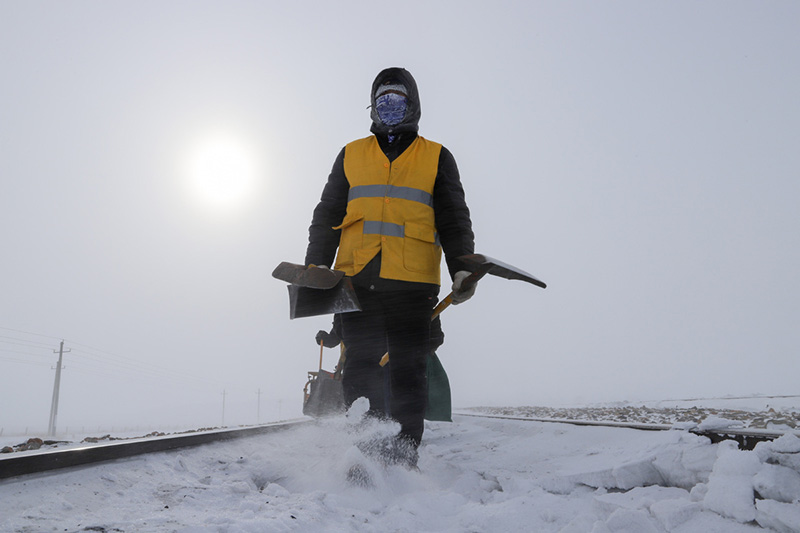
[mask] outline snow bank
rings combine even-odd
[[[707,492],[703,501],[705,508],[743,523],[755,520],[756,514],[753,479],[762,465],[754,451],[739,451],[736,443],[731,441],[720,442],[718,457],[709,480]]]
[[[759,446],[752,452],[741,452],[732,443],[711,444],[708,439],[680,431],[648,432],[624,429],[458,417],[455,423],[429,423],[420,452],[420,472],[371,463],[374,484],[370,489],[348,485],[345,476],[359,438],[395,433],[397,426],[389,423],[354,424],[341,417],[279,433],[37,476],[0,481],[0,531],[57,531],[112,530],[146,532],[245,532],[288,531],[443,532],[486,531],[576,533],[743,533],[758,530],[800,532],[798,489],[800,439],[791,435]]]

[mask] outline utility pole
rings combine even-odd
[[[48,436],[55,436],[56,430],[60,384],[62,366],[64,350],[64,341],[62,340],[58,351],[59,355],[54,384],[49,423],[48,430]],[[66,350],[67,353],[72,350]]]
[[[225,404],[226,394],[227,394],[225,390],[223,390],[222,396],[223,400],[222,405],[222,426],[225,427]]]
[[[258,399],[257,408],[257,424],[260,424],[260,406],[261,392],[260,387],[257,392]]]

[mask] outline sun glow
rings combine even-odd
[[[229,210],[243,207],[255,189],[258,173],[256,159],[245,143],[233,137],[227,136],[214,136],[199,142],[188,156],[186,167],[186,175],[189,189],[195,201],[205,207],[218,210]]]

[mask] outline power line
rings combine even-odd
[[[110,360],[101,355],[84,352],[75,348],[74,352],[77,356],[82,358],[84,363],[91,365],[95,364],[117,369],[126,372],[135,372],[147,376],[172,380],[196,385],[213,386],[218,386],[220,383],[214,380],[207,379],[147,363],[143,363],[129,359],[115,360]]]
[[[134,357],[125,356],[82,343],[64,339],[71,349],[71,353],[69,367],[73,375],[94,376],[101,378],[106,382],[124,381],[124,388],[145,387],[158,390],[180,384],[198,391],[206,391],[210,388],[225,388],[230,395],[230,383],[195,375],[146,362]],[[18,364],[29,364],[41,366],[52,365],[51,353],[34,353],[40,349],[51,351],[54,344],[38,340],[21,338],[26,334],[44,339],[58,339],[58,337],[17,329],[0,326],[0,330],[19,333],[24,335],[0,335],[0,361]],[[139,379],[131,380],[131,374],[145,378],[146,382]],[[244,392],[244,388],[235,386],[232,388],[238,393]],[[12,354],[26,356],[26,358],[4,356]],[[24,350],[12,350],[13,346],[18,346]],[[8,349],[2,346],[7,343]]]
[[[106,364],[128,370],[138,371],[153,376],[170,378],[186,382],[192,381],[201,383],[205,385],[211,385],[218,386],[220,383],[216,381],[188,374],[184,371],[178,371],[165,367],[158,366],[151,363],[141,363],[130,357],[122,356],[118,354],[73,341],[68,341],[77,354],[87,358],[101,361]],[[85,349],[74,348],[82,345]],[[108,360],[109,357],[115,360],[113,362]]]
[[[28,355],[36,357],[48,357],[49,355],[50,354],[45,354],[26,352],[16,350],[12,350],[1,348],[0,347],[0,352],[9,353],[19,354],[24,355]]]
[[[160,367],[151,363],[143,363],[131,357],[127,357],[82,343],[63,338],[72,348],[74,355],[86,360],[127,372],[136,372],[142,375],[182,382],[194,385],[218,386],[222,383],[216,381],[197,376],[187,374],[183,371],[178,371],[164,367]],[[25,343],[20,345],[35,349],[40,347],[52,350],[52,344],[15,337],[0,335],[0,339],[4,338]],[[62,340],[61,338],[49,335],[12,328],[0,326],[0,330],[14,332],[44,338]],[[23,355],[42,356],[45,354],[14,352]],[[71,366],[78,360],[73,358]],[[0,351],[11,352],[1,348]],[[0,340],[2,342],[15,343]]]
[[[40,362],[13,358],[0,356],[0,360],[5,361],[13,362],[38,366],[48,366],[51,364],[48,362]]]
[[[11,331],[40,337],[53,339],[58,340],[62,339],[59,337],[37,333],[11,328],[4,327],[0,326],[0,330]]]
[[[10,344],[14,344],[33,347],[37,346],[49,349],[52,347],[52,343],[46,343],[35,341],[31,341],[26,339],[22,339],[15,337],[0,335],[0,343]],[[3,339],[12,339],[10,340],[1,340]],[[20,342],[13,342],[18,341]]]

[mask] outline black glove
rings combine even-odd
[[[321,342],[325,347],[332,348],[337,346],[340,344],[340,340],[338,336],[332,331],[330,333],[323,330],[319,330],[315,338],[318,346]]]

